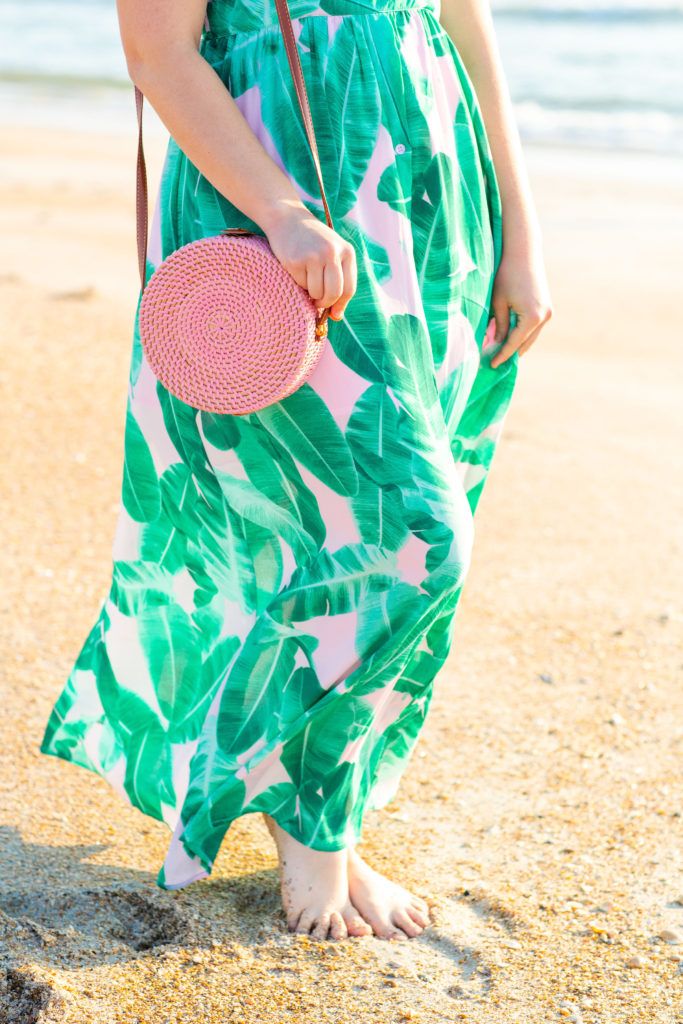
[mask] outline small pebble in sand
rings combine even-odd
[[[626,721],[624,717],[617,712],[614,712],[608,721],[608,723],[617,726],[624,725]]]
[[[683,940],[680,933],[673,929],[666,928],[659,931],[659,938],[669,943],[674,944],[682,943]]]
[[[548,673],[540,673],[539,678],[544,682],[548,684],[553,684],[554,682],[552,676]]]
[[[625,962],[625,966],[629,968],[639,968],[643,966],[643,961],[641,957],[637,955],[634,955]]]

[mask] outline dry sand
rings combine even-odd
[[[125,805],[100,778],[37,751],[47,717],[106,593],[120,484],[127,371],[137,283],[132,195],[134,138],[11,129],[4,130],[0,184],[2,363],[2,718],[0,793],[0,1021],[147,1024],[223,1021],[440,1022],[519,1024],[553,1021],[671,1024],[683,1019],[682,713],[683,323],[680,288],[683,190],[674,173],[644,175],[630,161],[566,162],[529,150],[529,166],[544,233],[556,317],[521,363],[518,387],[478,514],[474,561],[459,610],[451,658],[438,678],[430,716],[394,804],[368,815],[361,852],[372,864],[429,900],[434,922],[416,939],[391,943],[373,938],[321,944],[285,931],[273,846],[259,816],[242,817],[229,831],[210,879],[173,894],[154,884],[168,841],[167,828]],[[162,155],[158,139],[150,147],[153,169]]]

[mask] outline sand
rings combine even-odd
[[[367,816],[361,852],[371,864],[428,899],[434,921],[418,938],[392,943],[372,937],[325,944],[287,933],[280,907],[276,859],[265,825],[255,814],[237,820],[228,833],[210,879],[171,894],[155,882],[169,837],[166,827],[128,806],[95,774],[38,753],[46,719],[108,590],[113,536],[120,492],[127,371],[137,287],[133,205],[134,135],[78,134],[5,127],[0,186],[1,421],[3,444],[2,512],[0,856],[0,1021],[147,1024],[185,1022],[478,1022],[520,1024],[564,1020],[594,1024],[683,1022],[682,710],[683,326],[680,297],[683,179],[678,165],[528,149],[528,163],[543,229],[555,317],[520,363],[519,385],[477,514],[475,555],[458,612],[452,655],[439,676],[427,724],[394,803]],[[149,145],[153,182],[164,150],[156,136]]]

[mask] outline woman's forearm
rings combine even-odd
[[[221,80],[201,54],[191,46],[180,46],[129,60],[129,74],[150,102],[181,149],[214,187],[267,233],[278,218],[302,204],[290,180],[264,149]]]
[[[508,88],[503,69],[488,0],[442,0],[439,20],[460,54],[475,91],[486,130],[500,191],[503,214],[503,238],[522,241],[539,235],[539,228]]]
[[[306,207],[292,181],[264,148],[224,83],[200,51],[207,0],[116,0],[121,38],[130,77],[150,101],[185,156],[214,187],[263,230],[275,257],[320,308],[328,309],[331,319],[340,319],[356,289],[357,275],[355,248]]]

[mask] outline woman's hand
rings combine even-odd
[[[517,351],[522,355],[537,339],[543,326],[551,319],[553,311],[539,243],[527,243],[511,246],[503,243],[503,252],[492,290],[492,307],[496,323],[494,343],[499,344],[505,338],[510,326],[510,309],[516,313],[516,323],[502,347],[491,359],[491,366],[495,368]]]
[[[517,351],[522,355],[538,337],[543,326],[553,314],[541,253],[540,232],[512,102],[498,45],[490,3],[485,0],[441,0],[439,20],[456,47],[473,85],[484,124],[501,199],[503,235],[503,250],[492,293],[492,305],[496,323],[495,342],[500,343],[505,339],[510,326],[510,308],[517,314],[517,321],[504,344],[491,360],[491,366],[495,368]]]
[[[321,308],[331,307],[329,316],[336,320],[341,319],[348,303],[356,289],[357,283],[356,253],[354,247],[326,224],[313,215],[303,204],[283,203],[277,214],[266,221],[263,226],[273,253],[301,287],[307,290],[312,300]]]

